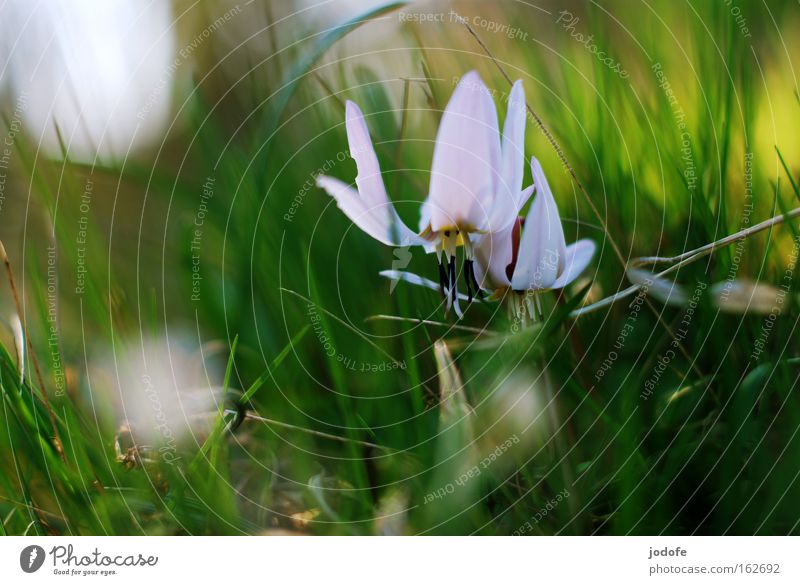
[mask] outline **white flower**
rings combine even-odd
[[[474,240],[474,276],[484,290],[494,290],[494,298],[500,299],[508,289],[514,293],[510,296],[511,312],[515,315],[527,312],[522,320],[534,319],[541,311],[538,294],[544,291],[563,288],[571,283],[587,268],[597,248],[593,240],[583,239],[567,246],[556,203],[538,160],[532,157],[531,164],[534,185],[519,194],[505,211],[507,218],[495,220],[501,229],[480,234]],[[436,287],[431,281],[410,273],[392,270],[380,272],[385,277],[427,287]],[[535,187],[536,195],[524,223],[517,215],[527,201]]]
[[[346,107],[346,123],[350,152],[357,165],[356,189],[337,179],[327,176],[318,177],[317,184],[335,198],[339,207],[361,229],[382,243],[392,246],[419,245],[436,252],[439,265],[440,289],[459,316],[456,261],[457,247],[464,245],[464,273],[469,301],[479,287],[473,271],[473,243],[484,233],[506,229],[514,220],[523,177],[524,157],[525,101],[521,80],[515,83],[511,93],[502,138],[499,130],[496,110],[489,91],[475,71],[463,76],[445,108],[437,134],[432,163],[429,193],[421,208],[420,234],[415,233],[402,222],[387,195],[376,154],[362,113],[355,103],[348,101]]]
[[[593,241],[584,238],[567,247],[557,206],[540,164],[536,158],[531,158],[531,167],[536,195],[524,223],[520,221],[511,222],[510,227],[495,233],[487,234],[479,240],[475,248],[478,271],[489,287],[496,289],[510,288],[517,292],[531,291],[536,292],[563,288],[575,280],[588,265],[594,254],[596,247]],[[519,208],[525,203],[526,191],[521,194]],[[513,213],[515,219],[518,210]]]
[[[162,139],[169,117],[172,82],[171,66],[175,58],[175,30],[170,2],[140,2],[136,0],[45,0],[38,2],[23,0],[8,0],[0,5],[0,60],[5,64],[0,82],[8,81],[25,128],[33,140],[40,143],[48,155],[58,157],[62,155],[57,126],[71,158],[91,162],[96,155],[122,157],[136,148]]]
[[[131,346],[124,344],[115,347],[113,354],[103,353],[91,362],[91,373],[96,385],[105,390],[98,397],[98,408],[112,406],[121,425],[128,428],[134,443],[139,446],[152,448],[154,453],[161,453],[167,462],[176,455],[174,450],[186,443],[198,445],[207,437],[223,396],[220,370],[209,360],[204,362],[203,355],[208,356],[208,347],[204,352],[192,351],[191,337],[173,332],[168,336],[159,336],[147,341],[132,340]]]

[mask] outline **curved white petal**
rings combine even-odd
[[[419,232],[423,232],[428,228],[430,224],[431,212],[430,202],[426,199],[422,204],[420,210]]]
[[[338,206],[352,222],[356,224],[359,228],[377,240],[387,245],[395,245],[389,237],[389,232],[387,223],[374,215],[367,207],[357,191],[337,178],[326,176],[319,176],[316,181],[317,186],[323,189],[336,200]]]
[[[378,160],[363,114],[357,104],[348,100],[346,104],[346,126],[350,155],[355,161],[358,173],[356,179],[358,190],[363,200],[369,204],[379,204],[388,202],[388,196],[384,185]]]
[[[487,232],[500,232],[506,230],[511,226],[518,215],[517,200],[517,196],[513,196],[507,191],[502,189],[495,196],[490,209],[488,221],[481,228]]]
[[[506,268],[512,261],[513,257],[512,234],[514,225],[499,232],[490,232],[481,236],[474,246],[475,260],[474,267],[476,280],[484,288],[489,289],[505,287],[511,285],[506,272]]]
[[[537,193],[527,217],[520,243],[517,262],[512,279],[513,290],[550,289],[563,270],[566,245],[557,206],[538,160],[532,157],[531,166],[535,186]]]
[[[472,71],[463,76],[444,111],[437,134],[432,163],[429,195],[431,228],[436,231],[457,225],[469,225],[480,229],[487,221],[496,189],[500,166],[500,141],[496,109],[488,90],[476,72]]]
[[[582,239],[566,247],[564,259],[564,267],[562,272],[553,284],[551,288],[556,289],[563,288],[572,282],[584,271],[591,261],[594,255],[596,248],[594,241],[587,239]]]
[[[508,100],[508,107],[503,129],[502,142],[502,157],[500,179],[498,191],[498,195],[505,194],[516,201],[522,189],[525,159],[525,128],[526,124],[525,107],[525,95],[521,80],[517,80],[514,84]]]
[[[518,80],[514,85],[510,94],[502,138],[500,174],[498,178],[497,188],[491,210],[489,224],[485,227],[489,231],[501,231],[511,226],[516,219],[520,209],[527,198],[520,203],[524,171],[525,111],[525,98],[522,81]],[[528,197],[532,192],[532,188],[528,192]]]
[[[475,253],[475,262],[474,266],[476,279],[485,288],[495,288],[511,286],[507,275],[506,268],[513,260],[514,244],[512,235],[515,225],[513,221],[510,225],[497,231],[490,226],[487,233],[479,237],[474,245]],[[533,192],[535,186],[531,185],[519,193],[512,211],[505,208],[502,212],[512,214],[514,222],[518,217],[521,208],[526,204]],[[494,214],[498,209],[498,201],[495,201]]]
[[[517,214],[518,216],[522,208],[528,201],[533,193],[534,189],[534,185],[532,185],[521,191],[518,197],[517,202]]]
[[[339,206],[352,221],[372,237],[388,245],[423,245],[427,243],[403,223],[387,195],[382,178],[379,163],[362,112],[354,102],[348,101],[346,105],[346,125],[350,154],[355,161],[358,173],[356,179],[357,191],[335,178],[324,176],[317,177],[317,185],[325,190],[336,199]]]
[[[534,186],[532,185],[519,193],[513,198],[502,192],[496,196],[491,209],[489,221],[484,230],[488,232],[499,232],[510,228],[518,217],[522,208],[530,198],[534,190]]]
[[[374,205],[370,205],[360,197],[360,193],[340,180],[333,177],[321,175],[317,177],[316,184],[336,200],[338,206],[354,224],[373,238],[387,245],[392,246],[426,245],[427,242],[412,232],[400,219],[390,202],[379,203]]]
[[[426,231],[430,225],[430,202],[427,200],[422,203],[420,210],[419,232],[421,233]],[[426,253],[432,253],[436,251],[436,241],[430,241],[426,240],[421,243],[425,247]]]

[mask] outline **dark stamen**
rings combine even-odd
[[[468,302],[473,302],[472,282],[474,279],[473,268],[473,264],[472,260],[466,259],[464,261],[464,279],[466,283],[467,292],[468,296]]]
[[[440,285],[440,289],[442,296],[445,296],[445,291],[448,286],[449,277],[446,269],[443,262],[439,258],[438,262],[439,275]]]
[[[455,256],[451,256],[449,262],[449,279],[451,290],[451,297],[454,304],[457,302],[457,286],[456,288],[457,276],[456,268],[455,264],[456,258]]]
[[[476,295],[479,299],[483,300],[485,298],[485,294],[477,280],[475,275],[473,262],[471,259],[469,262],[469,276],[474,287],[476,291]]]

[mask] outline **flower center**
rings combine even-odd
[[[463,245],[464,250],[463,257],[463,273],[467,291],[468,302],[472,302],[474,293],[483,300],[484,293],[477,281],[474,271],[474,254],[470,235],[470,231],[457,228],[443,230],[436,248],[440,282],[440,289],[447,302],[447,310],[453,307],[460,318],[462,314],[458,301],[459,297],[457,286],[457,248]]]

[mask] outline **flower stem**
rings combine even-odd
[[[800,216],[800,207],[791,210],[784,214],[776,216],[716,241],[673,257],[660,257],[654,256],[637,258],[630,262],[629,267],[637,267],[650,264],[673,264],[664,270],[654,275],[658,278],[676,271],[680,268],[712,253],[716,250],[747,238],[759,232],[784,222],[788,219],[793,219]],[[636,284],[597,302],[572,311],[568,316],[575,318],[599,310],[633,294],[642,289],[642,285]]]

